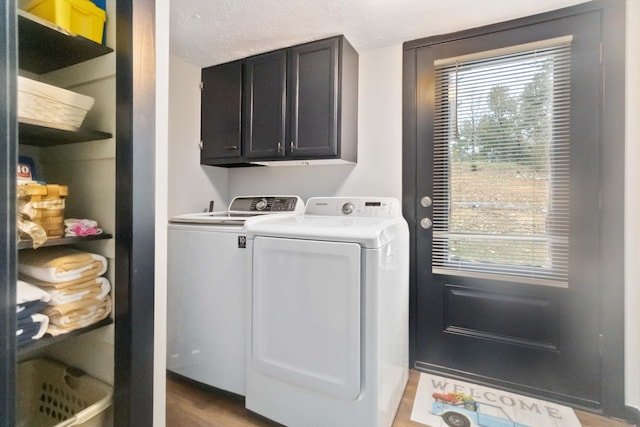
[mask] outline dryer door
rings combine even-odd
[[[342,399],[355,399],[360,392],[361,294],[361,248],[358,244],[277,238],[256,237],[253,251],[252,328],[252,361],[256,369],[286,382],[322,392]]]

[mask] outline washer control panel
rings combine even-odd
[[[234,198],[229,207],[229,211],[237,212],[256,213],[292,212],[299,212],[302,208],[303,202],[299,197],[295,196],[244,196]]]
[[[308,199],[305,209],[305,215],[340,216],[375,217],[386,217],[391,218],[401,216],[401,211],[399,202],[396,198],[382,197],[378,198],[360,197],[316,197]]]

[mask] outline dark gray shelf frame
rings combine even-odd
[[[68,245],[72,244],[77,243],[100,240],[111,239],[113,236],[110,234],[105,233],[100,235],[69,237],[55,238],[49,239],[39,247],[44,247],[64,245]],[[32,249],[33,247],[32,241],[22,241],[17,244],[19,250],[26,249]]]
[[[24,145],[43,147],[84,142],[88,141],[109,139],[113,137],[111,133],[87,129],[48,123],[36,120],[23,118],[19,118],[19,133],[20,143]]]
[[[40,74],[60,69],[113,52],[113,49],[80,36],[68,32],[54,24],[18,9],[18,32],[19,48],[18,63],[20,69],[35,73]]]

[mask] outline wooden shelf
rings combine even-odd
[[[70,126],[58,125],[31,119],[19,118],[19,138],[21,144],[42,147],[76,143],[97,140],[113,138],[111,133],[92,130]]]
[[[41,74],[63,68],[91,59],[110,53],[112,49],[88,39],[71,33],[45,20],[39,18],[22,10],[18,10],[19,67],[21,69],[38,74]]]
[[[84,328],[78,329],[62,335],[54,336],[47,334],[42,338],[31,343],[21,346],[17,348],[17,356],[18,360],[24,359],[35,352],[49,346],[83,334],[103,327],[111,324],[114,322],[110,317]]]
[[[62,245],[66,245],[83,242],[110,239],[113,237],[111,234],[100,234],[98,235],[87,236],[79,237],[68,237],[48,239],[45,243],[39,247],[45,247]],[[33,245],[31,241],[23,241],[18,243],[18,249],[32,249]]]

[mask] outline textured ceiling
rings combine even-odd
[[[267,51],[343,33],[358,51],[389,46],[423,37],[456,31],[534,14],[584,2],[585,0],[344,0],[171,0],[171,17],[170,38],[172,54],[190,63],[200,66],[209,66]]]

